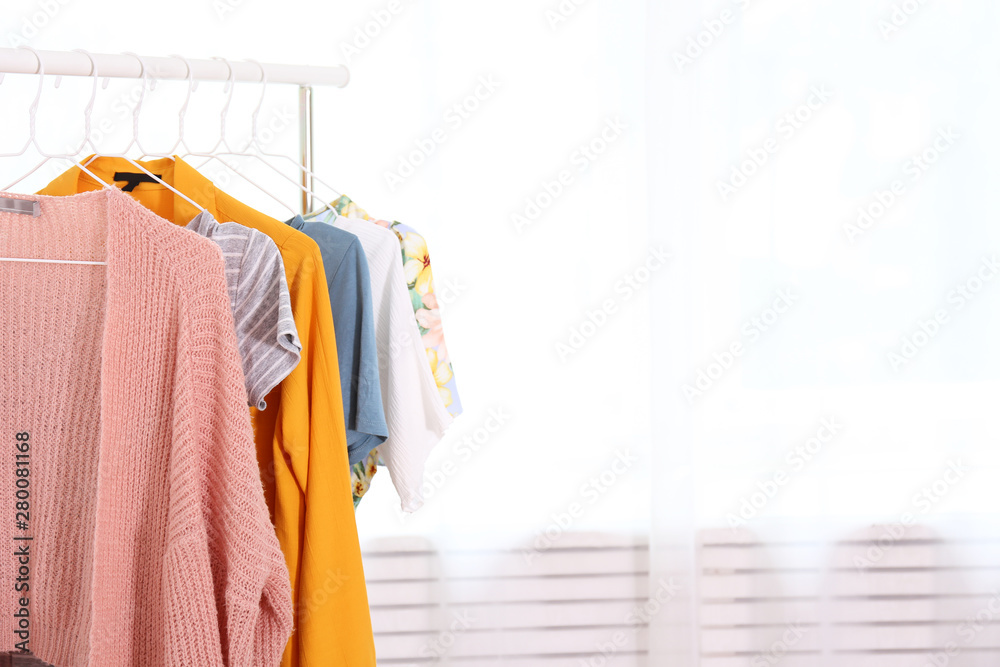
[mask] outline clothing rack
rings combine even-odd
[[[82,52],[40,51],[12,48],[0,48],[0,74],[40,74],[59,76],[92,76],[92,62],[101,77],[140,79],[145,76],[152,80],[173,80],[259,82],[299,85],[300,162],[303,167],[302,184],[307,191],[302,193],[302,212],[307,212],[310,204],[308,192],[314,191],[312,86],[329,86],[346,87],[350,78],[349,70],[343,66],[311,66],[258,63],[250,61],[230,61],[223,59],[187,59],[180,57],[145,57],[121,54],[86,54]]]

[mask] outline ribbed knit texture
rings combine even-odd
[[[6,341],[0,349],[0,448],[0,508],[0,543],[8,554],[14,532],[14,433],[31,433],[32,649],[37,656],[60,667],[276,665],[279,661],[292,625],[289,577],[265,504],[256,461],[241,366],[220,252],[212,242],[162,220],[121,192],[99,191],[65,197],[5,195],[41,201],[42,217],[0,213],[0,256],[90,260],[106,259],[107,267],[0,262],[0,326]],[[0,650],[12,650],[13,558],[0,556]]]
[[[282,256],[296,327],[302,347],[301,360],[289,377],[267,396],[268,410],[251,409],[259,469],[271,515],[290,575],[295,615],[295,631],[283,657],[282,667],[374,667],[376,663],[372,625],[351,491],[335,334],[321,253],[316,243],[303,234],[243,204],[222,191],[180,158],[143,161],[143,166],[189,196],[221,222],[236,222],[263,232],[275,242]],[[158,184],[141,183],[130,195],[174,224],[186,225],[200,210]],[[47,186],[42,194],[63,195],[102,187],[74,166]],[[135,169],[126,160],[104,157],[84,161],[97,177],[111,180],[115,172]]]

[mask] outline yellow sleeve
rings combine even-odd
[[[282,667],[366,667],[375,665],[374,642],[353,504],[334,330],[326,278],[318,248],[310,248],[292,275],[288,275],[293,311],[303,349],[299,366],[279,387],[280,394],[271,453],[274,488],[274,522],[291,575],[296,613],[296,629],[283,656]],[[257,427],[267,429],[264,420]]]

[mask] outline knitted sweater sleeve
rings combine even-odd
[[[170,476],[170,519],[164,581],[168,609],[184,610],[167,618],[171,665],[214,665],[238,667],[271,667],[278,664],[293,627],[290,577],[265,502],[258,469],[241,364],[220,252],[210,243],[203,247],[208,256],[187,281],[188,292],[182,295],[179,346],[174,393],[174,438]]]

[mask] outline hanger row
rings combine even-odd
[[[104,188],[118,190],[116,186],[97,176],[89,167],[98,158],[116,158],[126,161],[149,181],[161,185],[202,212],[206,212],[205,208],[127,155],[134,146],[141,154],[140,160],[150,157],[173,159],[174,155],[201,157],[218,162],[295,214],[283,200],[249,178],[221,156],[254,158],[297,187],[314,201],[324,201],[305,183],[319,183],[339,198],[339,193],[306,167],[289,156],[265,152],[259,141],[256,123],[264,101],[271,72],[277,72],[277,80],[284,83],[297,82],[306,74],[314,77],[319,73],[325,74],[325,79],[318,82],[345,86],[349,78],[345,68],[292,67],[262,64],[254,59],[235,64],[248,64],[256,68],[258,74],[251,78],[244,67],[239,78],[234,63],[221,57],[209,61],[193,61],[176,54],[167,58],[147,59],[130,52],[115,56],[96,56],[82,49],[73,50],[87,59],[90,67],[85,73],[71,67],[64,61],[68,53],[38,51],[27,45],[12,49],[0,49],[0,84],[5,72],[37,74],[38,88],[29,109],[29,137],[18,152],[0,154],[0,158],[22,156],[33,146],[43,160],[2,190],[8,191],[54,159],[67,160]],[[84,139],[71,153],[47,153],[40,144],[36,132],[36,118],[46,76],[46,62],[58,57],[57,73],[47,72],[54,78],[57,89],[63,75],[88,76],[93,80],[90,99],[84,110]],[[99,82],[103,76],[102,90],[112,76],[142,79],[140,95],[133,108],[131,141],[120,153],[99,153],[91,136],[92,114]],[[139,137],[139,122],[147,87],[154,91],[156,79],[185,79],[188,83],[186,96],[178,114],[178,139],[167,153],[152,153],[142,146]],[[192,93],[196,90],[199,80],[224,80],[226,100],[220,115],[220,138],[210,151],[195,152],[187,144],[184,133],[186,115]],[[248,81],[262,84],[260,97],[251,117],[251,136],[246,145],[236,150],[229,145],[226,135],[226,123],[236,81]],[[15,262],[90,265],[107,265],[102,261],[13,258],[0,257],[0,261]],[[289,162],[299,170],[303,183],[295,181],[266,158],[280,158]],[[30,52],[34,58],[34,67],[27,70],[21,62],[18,67],[11,67],[11,53],[22,50]],[[205,72],[205,64],[225,64],[227,74],[225,80],[214,75],[195,77],[196,66]],[[183,76],[166,67],[164,63],[183,64]],[[135,77],[134,69],[125,67],[124,58],[138,64],[139,76]],[[148,60],[156,60],[156,78],[151,78]],[[91,153],[92,157],[83,164],[76,155]],[[0,204],[26,201],[0,197]],[[109,66],[99,70],[98,58]],[[9,207],[7,211],[28,212]],[[33,215],[39,215],[36,201]]]

